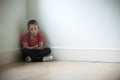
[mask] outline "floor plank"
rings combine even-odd
[[[0,66],[0,80],[120,80],[120,64],[118,63],[110,63],[94,62],[83,62],[67,61],[55,61],[51,62],[36,62],[28,63],[20,62],[6,65]]]

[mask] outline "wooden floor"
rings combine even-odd
[[[22,62],[16,63],[0,66],[0,80],[120,80],[120,64],[118,63],[110,63],[94,62],[83,62],[67,61],[55,61],[51,62],[38,62],[26,63]]]

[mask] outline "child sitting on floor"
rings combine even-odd
[[[22,50],[23,58],[26,62],[37,61],[46,61],[53,60],[53,57],[51,56],[47,56],[50,55],[51,51],[51,49],[49,48],[44,48],[43,43],[44,45],[44,41],[43,36],[39,31],[38,22],[35,20],[30,20],[28,23],[28,32],[23,35],[25,36],[23,36],[21,41],[22,45]]]

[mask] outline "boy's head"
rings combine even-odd
[[[30,34],[35,35],[37,34],[39,28],[38,27],[38,22],[35,20],[30,20],[28,23],[28,29],[30,33]]]

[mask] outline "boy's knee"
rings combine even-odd
[[[51,53],[51,49],[48,47],[44,49],[50,54]]]
[[[31,51],[27,49],[22,49],[22,53],[23,55],[27,55],[31,53]]]

